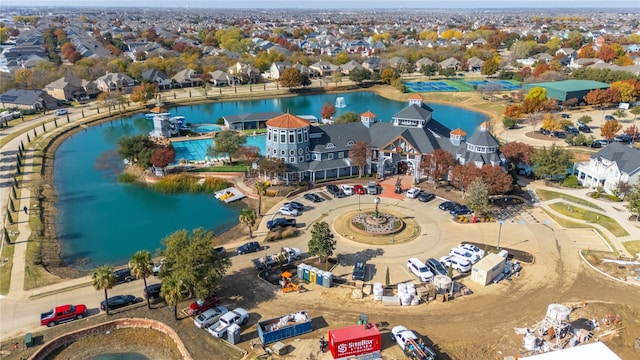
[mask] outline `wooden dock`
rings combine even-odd
[[[219,191],[215,193],[215,197],[220,200],[225,202],[226,203],[230,203],[244,198],[247,196],[238,189],[234,187],[230,187],[223,190]]]

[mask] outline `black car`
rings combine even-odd
[[[364,281],[365,279],[365,273],[366,263],[364,262],[357,262],[354,266],[352,277],[352,280],[356,281]]]
[[[116,282],[117,283],[129,282],[136,279],[131,273],[130,268],[126,268],[118,269],[113,272]]]
[[[435,197],[436,196],[432,193],[430,193],[422,191],[418,196],[418,200],[422,202],[427,202],[433,200]]]
[[[311,201],[315,203],[323,201],[323,198],[314,193],[307,193],[309,194],[305,194],[304,197],[305,199]]]
[[[606,115],[605,118],[605,120],[609,121],[616,120],[614,116],[610,115]]]
[[[559,139],[563,139],[566,138],[566,133],[562,131],[554,131],[553,134],[553,136]]]
[[[574,136],[577,136],[579,134],[579,130],[576,127],[572,126],[565,126],[565,128],[564,128],[566,132]]]
[[[448,211],[458,206],[461,206],[458,203],[450,201],[445,201],[439,205],[439,209],[443,210],[444,211]]]
[[[296,226],[296,220],[294,219],[280,218],[275,218],[275,219],[267,221],[267,229],[271,230],[276,228],[279,227],[283,227]]]
[[[565,113],[560,114],[561,116],[561,118],[565,119],[569,119],[570,117],[570,115]]]
[[[136,297],[132,295],[119,295],[108,298],[106,303],[107,303],[110,310],[112,310],[127,306],[134,304],[138,302]],[[104,311],[106,310],[105,301],[103,300],[100,304],[100,309]]]
[[[161,287],[161,283],[156,283],[158,284],[152,284],[147,286],[145,289],[143,294],[145,299],[156,299],[160,297]]]
[[[288,206],[297,210],[300,211],[304,210],[304,208],[305,206],[301,203],[295,201],[291,201],[291,202],[284,203],[283,206]]]
[[[443,266],[441,262],[434,258],[429,258],[425,263],[425,264],[434,275],[448,275],[447,269]]]
[[[450,214],[453,215],[466,215],[471,213],[471,210],[465,205],[459,205],[450,210]]]
[[[261,249],[260,243],[256,242],[248,242],[238,247],[237,252],[238,255],[254,252],[255,252]]]
[[[591,133],[592,131],[590,127],[586,125],[583,125],[578,128],[579,131],[586,133]]]
[[[616,142],[631,142],[632,138],[629,134],[623,133],[625,134],[622,134],[615,136],[613,140]]]
[[[539,132],[544,135],[550,135],[551,133],[550,131],[544,128],[540,128]]]

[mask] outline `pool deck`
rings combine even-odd
[[[172,142],[176,142],[194,140],[206,139],[213,138],[215,134],[215,132],[210,132],[212,133],[202,133],[201,135],[195,136],[183,136],[167,138]]]
[[[223,190],[219,191],[215,193],[215,197],[225,202],[225,203],[229,203],[242,199],[246,197],[240,190],[234,187],[230,187]],[[224,198],[225,194],[232,194],[231,196],[225,197]]]

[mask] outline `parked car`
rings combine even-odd
[[[598,139],[600,140],[595,140],[594,143],[595,145],[596,143],[600,146],[597,147],[606,147],[609,143],[609,141],[604,139]]]
[[[341,188],[344,193],[346,196],[350,196],[354,194],[353,189],[355,188],[351,185],[345,184],[346,185],[342,185]]]
[[[578,127],[578,130],[585,133],[591,133],[592,131],[590,127],[585,125],[583,125]]]
[[[566,133],[562,131],[554,131],[553,134],[553,136],[559,139],[565,139],[566,137]]]
[[[304,210],[305,206],[302,203],[294,201],[290,201],[292,202],[287,202],[283,204],[283,208],[285,206],[290,207],[299,211],[300,211]]]
[[[539,131],[542,135],[549,135],[551,134],[550,130],[548,130],[544,128],[540,128]]]
[[[154,276],[158,276],[159,273],[164,263],[164,259],[161,260],[157,262],[152,265],[152,271]]]
[[[60,109],[56,110],[54,114],[55,116],[59,116],[68,114],[68,111],[65,109]]]
[[[417,198],[421,192],[421,189],[419,188],[412,188],[407,191],[406,196],[408,198]]]
[[[106,306],[108,303],[108,309],[112,310],[127,306],[134,304],[138,302],[138,300],[135,296],[131,295],[119,295],[108,298],[106,302],[104,300],[100,302],[100,309],[106,312]]]
[[[365,195],[367,192],[363,186],[358,184],[356,185],[354,185],[354,193],[358,195]]]
[[[237,248],[237,253],[238,255],[255,252],[260,250],[261,248],[260,244],[257,242],[248,242],[244,244]]]
[[[145,299],[156,299],[160,297],[161,287],[161,283],[156,283],[158,284],[152,284],[147,286],[144,290],[143,295]]]
[[[199,328],[202,329],[206,328],[210,325],[218,321],[220,317],[224,314],[228,312],[227,308],[223,306],[218,306],[207,310],[203,312],[194,318],[194,325]]]
[[[365,281],[365,274],[366,262],[362,261],[355,263],[352,275],[352,280],[357,281]]]
[[[436,196],[432,193],[430,193],[422,191],[418,196],[418,200],[422,202],[427,202],[433,200],[435,197]]]
[[[475,263],[481,259],[481,257],[476,254],[474,254],[467,250],[459,247],[455,247],[450,250],[450,251],[449,255],[458,256],[456,257],[463,258],[469,260],[472,264]]]
[[[605,115],[604,119],[608,121],[616,120],[614,116],[610,115]]]
[[[466,215],[471,213],[471,210],[465,205],[460,205],[453,208],[449,211],[451,215],[457,216],[460,215]]]
[[[631,142],[632,138],[633,137],[628,134],[625,133],[615,136],[613,140],[616,142]]]
[[[314,193],[307,193],[309,194],[305,194],[304,197],[305,199],[313,202],[316,203],[323,201],[323,198]]]
[[[565,113],[561,113],[563,114],[560,114],[561,118],[565,119],[569,119],[570,117],[570,115]]]
[[[272,230],[278,227],[289,227],[291,226],[295,227],[296,225],[296,220],[294,219],[280,218],[275,218],[275,219],[267,221],[267,222],[266,226],[268,230]]]
[[[290,262],[294,260],[297,260],[302,258],[302,251],[298,248],[292,247],[294,248],[284,247],[280,249],[285,255],[286,253],[287,260]]]
[[[445,201],[439,205],[439,209],[440,209],[444,211],[449,211],[454,208],[458,206],[460,206],[461,205],[457,203],[452,201]]]
[[[121,269],[116,270],[115,269],[113,273],[117,284],[125,282],[129,282],[134,280],[137,278],[131,274],[131,272],[130,268],[126,267]]]
[[[225,248],[221,246],[217,247],[216,247],[213,249],[215,253],[219,255],[220,256],[227,256],[227,252]]]
[[[195,315],[199,314],[216,306],[220,304],[220,298],[214,293],[209,295],[204,299],[200,299],[190,304],[189,311],[191,315]]]
[[[458,246],[458,247],[462,249],[466,250],[476,255],[480,258],[483,258],[485,255],[485,251],[474,245],[470,244],[464,244],[464,243]]]
[[[219,320],[208,328],[208,331],[212,336],[220,338],[224,337],[229,327],[233,324],[243,325],[247,323],[248,319],[248,313],[245,309],[241,308],[237,308],[220,316]]]
[[[429,282],[433,280],[434,275],[429,269],[426,265],[416,258],[410,258],[407,263],[408,269],[423,282]]]
[[[601,148],[602,146],[602,144],[601,143],[597,141],[593,141],[591,144],[591,145],[586,144],[588,143],[583,143],[584,146],[590,146],[592,148]]]
[[[430,270],[434,275],[448,275],[447,269],[438,260],[434,258],[430,258],[426,260],[425,264]]]
[[[471,271],[471,267],[472,265],[470,261],[465,259],[460,258],[456,256],[445,256],[440,259],[441,264],[446,267],[450,267],[459,272],[464,273]]]
[[[576,127],[572,126],[565,126],[565,128],[564,128],[566,132],[574,136],[577,136],[579,134],[579,130]]]
[[[41,325],[50,327],[54,326],[58,324],[67,322],[83,318],[86,314],[87,308],[83,303],[78,305],[64,305],[56,307],[48,311],[41,314],[41,319],[40,321]]]
[[[378,193],[378,184],[374,181],[372,181],[367,184],[367,193],[373,195],[379,194]]]
[[[282,206],[277,212],[286,216],[297,216],[299,215],[299,211],[296,209],[290,206]]]
[[[332,184],[330,184],[326,186],[326,188],[327,192],[334,197],[339,197],[337,198],[343,197],[345,196],[344,192],[337,186]]]

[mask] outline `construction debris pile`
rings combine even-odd
[[[608,337],[617,335],[620,329],[619,326],[620,319],[617,315],[609,313],[599,319],[595,318],[591,319],[579,318],[571,321],[570,316],[574,310],[586,306],[585,302],[584,304],[567,306],[560,304],[550,304],[544,319],[531,328],[514,328],[516,334],[523,335],[525,353],[522,355],[530,355],[549,352],[577,346],[587,343],[604,340]]]
[[[373,300],[379,302],[387,306],[413,306],[436,300],[440,295],[443,301],[447,301],[459,296],[469,295],[474,293],[463,284],[453,281],[449,277],[442,275],[437,275],[432,283],[426,283],[417,285],[413,282],[401,283],[397,284],[396,289],[384,288],[381,282],[377,282],[372,285],[363,285],[363,289],[356,288],[353,292],[353,298],[362,298],[363,296],[373,294]]]
[[[497,283],[505,279],[510,281],[512,276],[519,277],[522,266],[517,260],[513,260],[507,259],[505,265],[503,272],[498,275],[493,279],[493,283]]]

